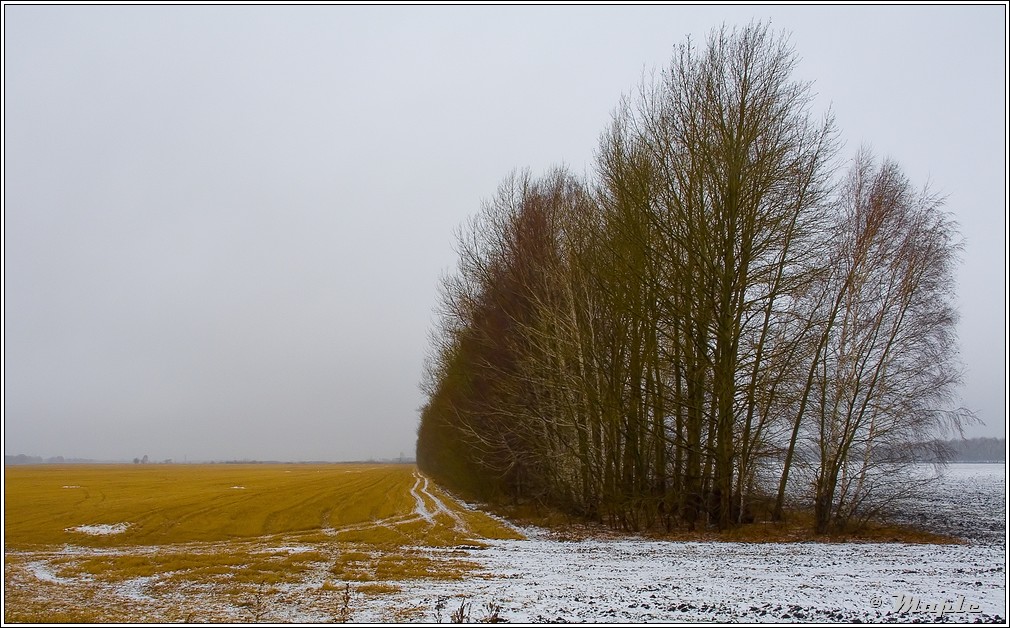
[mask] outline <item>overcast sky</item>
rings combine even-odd
[[[537,173],[562,162],[578,173],[591,171],[595,145],[621,95],[632,93],[644,70],[667,65],[677,42],[703,39],[713,27],[771,18],[773,28],[789,31],[801,61],[795,78],[815,81],[817,112],[833,107],[848,156],[864,143],[900,162],[911,179],[945,193],[967,243],[959,279],[962,357],[968,371],[963,401],[986,421],[970,435],[1004,435],[1006,411],[1006,12],[1005,6],[849,7],[682,7],[4,6],[4,453],[94,458],[339,460],[413,455],[421,395],[418,386],[441,275],[455,266],[453,232],[512,169],[528,167]]]

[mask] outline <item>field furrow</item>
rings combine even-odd
[[[466,512],[465,517],[479,521],[480,536],[471,533],[459,506],[433,495],[428,479],[408,465],[165,465],[161,466],[98,466],[10,468],[6,474],[5,507],[5,619],[9,621],[240,621],[277,620],[334,621],[349,613],[337,602],[352,591],[360,605],[366,597],[388,595],[401,589],[400,581],[458,579],[478,569],[476,562],[463,559],[452,547],[477,547],[494,538],[516,538],[516,532],[477,512]],[[289,617],[266,611],[268,599],[270,609],[288,608]]]

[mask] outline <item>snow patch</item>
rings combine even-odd
[[[66,580],[55,575],[55,574],[50,568],[47,562],[43,561],[28,562],[26,566],[38,580],[53,583],[64,583]]]
[[[429,490],[430,483],[428,478],[415,471],[414,476],[416,480],[415,484],[411,491],[416,501],[415,513],[422,517],[431,524],[434,520],[434,516],[440,513],[444,513],[454,520],[454,528],[458,530],[466,530],[466,525],[462,518],[453,510],[447,507],[445,503]],[[426,496],[433,502],[435,509],[434,511],[429,510],[423,498]]]
[[[294,545],[285,545],[281,546],[278,546],[266,548],[260,551],[263,553],[276,554],[280,553],[295,554],[314,551],[314,548],[306,546]]]
[[[130,527],[131,523],[118,523],[116,524],[106,524],[82,525],[65,529],[68,531],[92,535],[109,535],[120,534],[124,532]]]
[[[415,508],[414,512],[430,524],[434,523],[433,513],[428,509],[421,493],[427,493],[427,479],[415,472],[414,475],[415,479],[415,483],[410,491],[415,500]]]
[[[152,581],[156,582],[158,577],[152,576],[144,576],[127,580],[120,584],[116,588],[119,595],[125,598],[136,601],[149,601],[155,599],[146,593],[146,588]]]

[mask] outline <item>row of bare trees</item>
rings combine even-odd
[[[723,530],[761,515],[781,520],[793,495],[809,499],[819,533],[873,512],[886,498],[912,485],[901,472],[901,442],[919,442],[950,430],[957,432],[972,414],[953,406],[959,381],[952,279],[959,249],[955,226],[934,195],[915,191],[896,164],[859,152],[844,175],[838,175],[833,120],[810,113],[811,86],[791,79],[796,59],[785,37],[754,23],[744,29],[715,31],[703,49],[681,44],[669,68],[620,105],[599,143],[596,177],[584,182],[561,168],[536,179],[528,173],[511,174],[474,220],[459,231],[459,269],[442,283],[440,315],[423,384],[429,398],[421,413],[417,457],[422,468],[450,486],[486,498],[536,500],[625,529],[713,525]]]

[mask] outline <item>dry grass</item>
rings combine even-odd
[[[398,592],[402,589],[399,586],[386,583],[370,583],[358,585],[355,589],[356,592],[366,595],[380,596]]]
[[[461,579],[478,568],[452,546],[479,546],[487,538],[517,538],[513,530],[481,512],[467,510],[429,483],[430,495],[420,494],[429,512],[437,511],[436,498],[451,508],[455,516],[439,511],[430,522],[418,513],[412,489],[421,490],[412,465],[100,465],[8,467],[5,486],[5,622],[226,622],[271,620],[271,608],[294,608],[326,620],[351,618],[356,596],[384,596],[400,591],[397,582],[413,579]],[[91,535],[75,530],[78,526],[129,524],[117,534]]]
[[[328,533],[348,542],[378,544],[422,544],[449,545],[482,538],[517,538],[514,531],[482,513],[457,507],[466,529],[457,530],[453,519],[440,512],[435,527],[421,520],[414,513],[415,503],[410,491],[415,482],[414,467],[405,465],[83,465],[12,467],[5,471],[5,547],[17,550],[64,544],[93,547],[119,547],[127,545],[160,545],[254,539],[274,535],[300,535],[305,542],[325,541]],[[129,524],[123,533],[94,536],[73,530],[81,526]],[[431,491],[447,504],[456,502],[432,487]],[[435,507],[431,499],[424,498],[430,510]]]
[[[98,547],[216,541],[335,528],[412,512],[413,500],[409,493],[413,468],[408,466],[318,465],[98,465],[94,466],[14,467],[7,469],[5,485],[5,540],[9,547],[21,548],[69,542]],[[78,525],[130,523],[123,534],[96,536],[66,531]]]
[[[692,531],[684,527],[641,531],[642,536],[659,540],[683,541],[688,542],[713,541],[756,543],[825,542],[861,542],[927,544],[963,544],[963,539],[930,532],[911,526],[874,521],[842,531],[835,531],[822,535],[814,534],[814,520],[811,511],[787,511],[784,522],[760,521],[744,524],[721,532],[713,528],[703,528]],[[530,525],[549,529],[558,540],[575,541],[586,539],[623,538],[627,536],[626,532],[613,529],[601,523],[591,522],[552,509],[530,504],[523,504],[518,506],[495,507],[496,514],[523,525]]]
[[[73,609],[62,611],[51,611],[47,609],[32,609],[8,608],[5,604],[4,617],[4,623],[29,624],[87,624],[104,622],[103,616],[90,609]]]
[[[874,522],[843,531],[835,531],[822,535],[813,533],[814,522],[812,513],[801,511],[788,512],[784,522],[760,521],[743,525],[723,532],[710,532],[704,534],[710,539],[737,542],[767,543],[774,542],[825,542],[829,543],[844,542],[907,543],[912,544],[959,544],[964,542],[956,538],[924,531],[913,527]],[[699,536],[683,532],[675,532],[671,535],[675,538],[689,538]]]
[[[381,555],[375,565],[375,574],[377,579],[383,581],[392,581],[422,579],[460,580],[471,571],[479,568],[477,564],[456,557],[447,559],[441,555],[437,556],[426,555],[418,551],[406,551],[397,553],[390,553]]]

